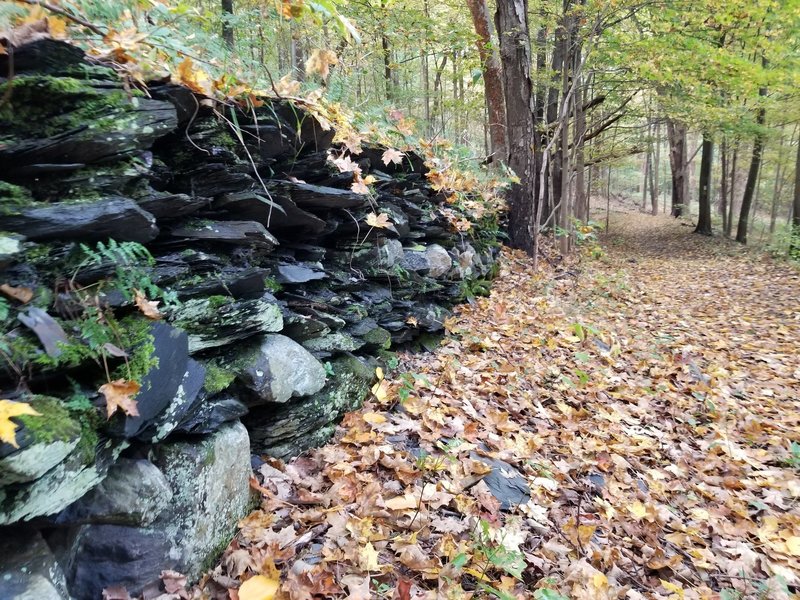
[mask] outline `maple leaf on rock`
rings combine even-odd
[[[154,320],[159,320],[163,318],[163,316],[159,311],[157,307],[159,303],[158,301],[148,301],[145,295],[140,290],[135,290],[134,302],[137,307],[147,318]]]
[[[370,227],[381,228],[389,228],[392,224],[387,214],[385,213],[381,213],[377,215],[371,212],[366,217],[366,222]]]
[[[29,404],[22,402],[16,402],[5,399],[0,399],[0,441],[7,443],[16,448],[20,447],[16,440],[16,429],[20,426],[10,420],[12,418],[24,415],[41,416],[41,414],[34,409]]]
[[[389,148],[383,152],[382,157],[382,162],[387,166],[391,163],[397,164],[401,164],[402,160],[405,155],[398,150],[393,148]]]
[[[107,417],[110,418],[118,409],[130,416],[138,416],[139,414],[136,401],[132,398],[139,392],[140,386],[137,382],[130,380],[119,379],[102,385],[98,391],[106,397]]]

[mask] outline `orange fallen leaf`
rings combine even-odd
[[[98,391],[105,396],[107,409],[108,419],[119,409],[129,416],[139,416],[137,404],[133,398],[139,390],[140,386],[137,382],[129,380],[120,379],[101,385]]]
[[[159,320],[163,318],[163,315],[159,311],[157,307],[159,303],[158,301],[149,301],[141,291],[135,289],[135,296],[134,300],[135,304],[144,315],[150,319],[155,320]]]

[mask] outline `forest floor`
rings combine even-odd
[[[528,257],[505,250],[491,296],[460,308],[446,324],[448,334],[437,351],[404,356],[398,370],[374,389],[375,396],[360,411],[347,415],[333,443],[290,462],[265,464],[253,484],[263,495],[263,506],[243,521],[241,531],[216,570],[217,580],[248,579],[238,593],[240,600],[267,597],[281,572],[280,598],[408,598],[687,599],[794,598],[800,579],[800,271],[722,240],[696,236],[688,225],[668,218],[618,212],[601,238],[604,255],[583,255],[567,262],[545,260],[536,274]],[[531,497],[504,512],[483,479],[488,469],[482,456],[510,464],[499,473],[516,483],[521,472]]]

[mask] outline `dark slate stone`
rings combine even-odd
[[[217,295],[229,295],[235,298],[250,298],[262,296],[266,289],[265,279],[270,276],[270,271],[262,268],[239,268],[227,267],[221,274],[210,273],[208,277],[199,283],[186,286],[178,284],[177,291],[181,299],[196,298]]]
[[[299,342],[312,338],[327,335],[331,330],[329,326],[325,323],[308,315],[303,315],[287,310],[284,313],[284,326],[283,333],[288,337]]]
[[[154,357],[158,359],[158,365],[150,370],[141,383],[141,388],[136,398],[139,416],[126,416],[112,425],[112,430],[128,438],[137,437],[164,411],[170,406],[184,380],[189,358],[188,335],[183,331],[161,322],[155,322],[150,325],[150,333],[153,337]]]
[[[261,108],[262,113],[277,114],[283,121],[292,125],[299,124],[298,133],[300,151],[309,152],[325,151],[329,148],[335,135],[334,128],[325,129],[321,126],[317,119],[302,109],[295,106],[289,101],[272,101],[270,105]]]
[[[158,582],[158,575],[162,570],[175,568],[178,560],[170,554],[174,546],[165,530],[117,525],[85,525],[64,535],[64,541],[59,534],[49,540],[51,545],[59,548],[67,561],[61,561],[66,573],[69,590],[74,600],[97,600],[102,597],[102,589],[120,584],[133,594],[139,594],[146,585]]]
[[[15,177],[34,175],[47,171],[58,170],[59,166],[65,169],[77,169],[89,164],[111,162],[123,159],[143,149],[149,148],[156,139],[173,130],[177,124],[174,107],[169,103],[147,98],[137,98],[136,101],[115,109],[109,108],[99,114],[95,118],[105,117],[110,124],[102,128],[92,128],[87,124],[71,129],[67,129],[49,137],[26,137],[20,141],[4,144],[0,149],[0,172],[11,173]],[[108,91],[94,88],[97,93],[104,93]]]
[[[146,197],[135,200],[139,206],[153,215],[158,219],[162,219],[166,220],[179,218],[194,214],[204,207],[209,205],[210,201],[208,198],[194,196],[190,196],[185,194],[163,194],[155,193]]]
[[[293,157],[275,166],[275,171],[287,177],[293,177],[304,182],[314,184],[318,184],[334,176],[339,171],[328,164],[328,153],[324,152],[317,152],[302,156]],[[347,182],[347,188],[352,180],[352,173],[346,173],[343,181]]]
[[[232,170],[228,164],[206,164],[192,170],[188,173],[176,178],[174,185],[176,191],[185,193],[194,196],[200,196],[212,198],[222,194],[240,192],[255,188],[258,184],[249,174]]]
[[[286,181],[268,183],[268,187],[278,195],[288,195],[294,203],[301,208],[320,209],[343,208],[355,208],[367,205],[369,200],[368,196],[346,190],[303,183],[298,183]]]
[[[406,270],[418,272],[426,272],[431,268],[425,252],[405,250],[403,256],[398,264]]]
[[[258,141],[254,142],[247,137],[248,144],[255,150],[254,155],[259,156],[264,160],[269,160],[296,153],[297,133],[285,124],[272,118],[259,117],[256,124],[250,123],[241,125],[243,130],[253,135]]]
[[[192,409],[197,400],[205,379],[206,369],[202,364],[190,358],[187,362],[187,369],[172,401],[165,410],[149,422],[147,426],[136,438],[152,443],[156,443],[167,437],[178,425]]]
[[[14,49],[13,54],[13,72],[20,73],[31,71],[49,74],[60,74],[72,67],[76,67],[84,63],[85,53],[77,46],[48,37],[28,43]],[[4,74],[9,73],[9,63],[10,57],[9,53],[2,53],[0,57],[0,72]],[[112,70],[107,70],[113,75]]]
[[[247,414],[248,410],[247,406],[232,396],[225,396],[205,399],[193,406],[192,411],[187,414],[175,430],[175,433],[182,433],[190,435],[197,435],[208,434],[218,430],[221,425],[227,422],[236,420]]]
[[[160,100],[167,101],[173,104],[175,108],[179,127],[187,124],[192,118],[196,116],[200,109],[199,103],[195,94],[185,86],[173,84],[167,84],[163,85],[153,85],[149,86],[149,91],[152,97]]]
[[[197,298],[184,302],[173,314],[174,323],[189,333],[189,351],[193,353],[226,345],[258,334],[280,331],[283,327],[282,313],[275,298],[271,294],[265,293],[260,298],[232,301],[217,305],[208,298]]]
[[[59,240],[105,240],[112,238],[121,241],[147,242],[153,240],[159,232],[153,215],[143,210],[131,199],[118,196],[112,196],[97,201],[74,203],[60,203],[41,206],[33,206],[22,208],[18,214],[0,215],[0,230],[16,232],[34,241]]]
[[[471,453],[471,458],[487,464],[492,469],[483,479],[491,492],[500,503],[501,509],[507,511],[519,505],[527,503],[530,499],[530,490],[526,480],[522,474],[511,465],[501,460],[481,456],[475,453]]]
[[[213,208],[229,211],[234,217],[256,221],[272,229],[280,230],[293,229],[299,230],[313,235],[322,232],[325,228],[325,222],[316,216],[301,209],[287,197],[276,195],[270,199],[263,190],[250,190],[242,192],[224,195],[214,203]]]
[[[172,228],[171,233],[172,237],[219,243],[258,247],[270,250],[278,245],[278,240],[260,223],[252,221],[196,221],[184,225]]]
[[[278,264],[278,274],[277,279],[279,283],[286,284],[299,284],[306,283],[317,280],[325,279],[327,276],[324,271],[314,270],[316,269],[300,264]]]
[[[0,597],[4,600],[69,600],[65,576],[55,558],[39,532],[31,529],[5,528],[0,536]]]

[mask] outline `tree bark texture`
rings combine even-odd
[[[509,238],[512,246],[533,254],[537,235],[535,190],[537,181],[534,161],[535,139],[532,98],[531,65],[531,50],[529,33],[527,0],[498,0],[495,18],[500,44],[500,55],[502,67],[503,87],[506,104],[506,128],[509,151],[509,166],[519,179],[519,183],[514,184],[509,191]]]
[[[711,201],[710,193],[711,181],[711,174],[713,162],[713,151],[714,143],[709,133],[704,132],[702,143],[702,154],[699,181],[699,192],[698,196],[699,204],[699,211],[698,220],[695,233],[712,236]]]
[[[757,133],[754,140],[751,161],[745,186],[737,229],[736,241],[743,244],[747,244],[748,227],[752,202],[755,194],[763,151],[764,137],[762,133]],[[758,109],[756,121],[759,126],[763,126],[766,118],[766,110],[762,107]],[[759,96],[764,97],[767,93],[766,87],[759,90]]]
[[[229,18],[233,16],[233,0],[221,0],[222,16],[222,37],[226,47],[231,51],[234,47],[234,30],[230,23]]]
[[[672,186],[672,204],[671,215],[677,218],[683,214],[685,203],[687,149],[686,126],[671,119],[667,121],[667,132],[670,149],[670,159]]]
[[[507,160],[508,154],[505,128],[506,124],[505,107],[500,59],[492,44],[493,29],[489,15],[486,0],[466,0],[472,17],[474,29],[478,37],[476,42],[482,68],[485,98],[489,117],[489,130],[492,159],[498,159]]]

